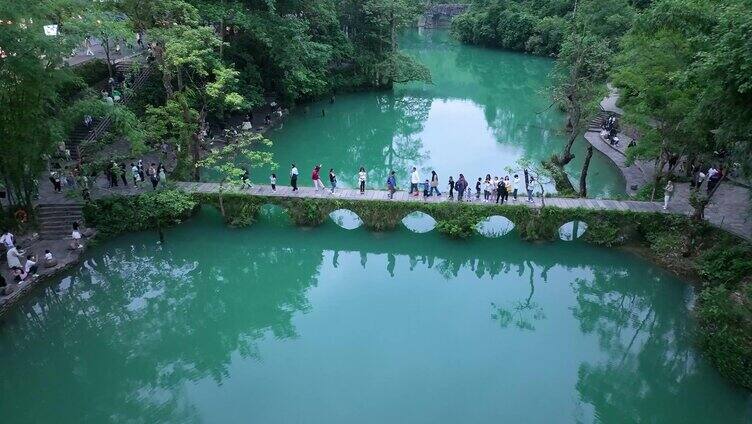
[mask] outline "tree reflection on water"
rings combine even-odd
[[[299,230],[277,228],[246,232],[210,227],[198,222],[199,232],[179,228],[168,233],[166,245],[154,247],[150,234],[131,238],[92,256],[83,266],[21,307],[0,330],[0,359],[6,365],[0,385],[4,392],[26,397],[43,387],[43,403],[34,408],[5,396],[0,403],[4,411],[22,422],[154,422],[198,422],[202,420],[186,392],[192,383],[209,378],[219,385],[229,380],[234,360],[264,362],[258,345],[266,339],[289,340],[300,337],[292,318],[311,312],[310,294],[325,269],[359,266],[368,274],[385,271],[385,275],[427,273],[443,280],[468,280],[468,276],[519,287],[520,298],[492,299],[491,317],[506,331],[517,329],[531,335],[550,323],[544,308],[555,306],[544,296],[551,287],[567,283],[552,278],[573,269],[578,277],[569,283],[574,296],[571,312],[582,334],[596,337],[600,355],[580,362],[577,377],[578,404],[592,408],[594,417],[603,422],[676,421],[690,422],[707,415],[703,404],[685,401],[703,397],[710,374],[690,345],[691,326],[683,301],[666,296],[663,278],[651,267],[629,267],[595,262],[592,248],[573,249],[562,257],[559,243],[536,246],[480,238],[464,245],[433,238],[424,243],[407,231],[377,238],[364,231],[318,230],[315,235]],[[741,407],[745,395],[730,391],[728,396],[714,406],[731,422],[743,422],[750,414]],[[295,231],[293,238],[277,236],[284,231]]]

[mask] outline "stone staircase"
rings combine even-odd
[[[112,117],[108,115],[101,119],[95,119],[90,130],[81,124],[75,129],[69,137],[68,144],[71,154],[71,159],[77,163],[81,163],[81,152],[79,146],[83,141],[92,141],[97,139],[109,129],[112,124]],[[126,104],[132,99],[136,92],[142,88],[148,79],[152,68],[148,65],[139,63],[139,66],[143,66],[133,80],[128,82],[130,90],[124,93],[119,102],[121,104]],[[136,65],[136,62],[124,62],[116,63],[115,72],[127,76]]]
[[[608,117],[609,113],[602,109],[600,109],[597,115],[591,121],[588,126],[588,131],[599,132],[602,130],[602,125]]]
[[[40,204],[38,207],[38,219],[40,227],[40,238],[47,240],[60,239],[70,237],[72,230],[72,223],[78,222],[83,229],[83,205],[74,203],[68,204]]]

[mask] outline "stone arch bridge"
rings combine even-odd
[[[418,26],[425,28],[434,28],[444,26],[448,26],[453,18],[458,15],[463,13],[468,9],[469,5],[460,3],[447,3],[445,4],[429,4],[424,13],[419,19]]]

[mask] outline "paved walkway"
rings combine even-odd
[[[79,65],[95,59],[106,60],[106,55],[100,42],[96,39],[92,37],[92,51],[93,55],[85,55],[86,49],[81,46],[75,49],[75,54],[65,59],[65,62],[71,66],[77,66]],[[114,43],[112,44],[110,55],[111,60],[116,63],[144,53],[147,50],[138,48],[130,48],[123,43],[121,43],[122,48],[120,54],[115,53]]]
[[[746,239],[752,240],[752,220],[750,204],[751,193],[749,189],[732,182],[724,182],[715,193],[705,212],[706,219],[714,225]],[[653,163],[637,160],[632,165],[626,166],[626,150],[632,138],[623,133],[619,133],[620,143],[614,146],[602,139],[598,131],[588,131],[584,137],[592,146],[607,156],[621,171],[625,179],[627,193],[634,195],[637,191],[633,187],[639,188],[654,180],[655,171]],[[678,211],[689,214],[692,210],[689,200],[690,194],[690,188],[689,183],[678,183],[670,206]],[[602,109],[608,112],[623,115],[624,111],[616,105],[619,97],[619,92],[609,83],[610,94],[599,103]]]
[[[726,192],[717,193],[717,197],[722,200],[712,204],[706,209],[706,218],[710,224],[752,241],[752,220],[746,212],[748,198],[741,196],[736,185],[725,184],[719,189]],[[667,211],[662,210],[662,203],[644,201],[546,197],[544,205],[562,208],[581,208],[597,210],[620,210],[624,211],[670,213],[688,216],[694,211],[687,201],[672,201]],[[277,191],[272,191],[269,185],[257,185],[250,189],[240,190],[226,190],[250,195],[292,198],[328,198],[365,201],[388,200],[388,192],[384,190],[367,190],[362,196],[357,189],[344,188],[336,190],[332,195],[328,189],[316,191],[311,187],[300,187],[295,193],[290,186],[277,186]],[[190,193],[218,193],[219,183],[178,182],[176,186]],[[411,196],[405,191],[396,191],[393,200],[401,201],[439,203],[452,201],[446,195],[438,197],[434,196],[426,199],[422,196]],[[542,207],[541,198],[535,198],[533,203],[525,202],[525,196],[521,195],[517,201],[510,199],[509,204],[519,204],[535,208]],[[486,203],[475,199],[474,194],[469,203],[490,206],[495,203]],[[682,198],[682,190],[689,190],[678,186],[675,198]],[[744,209],[744,214],[736,213]],[[736,211],[731,214],[725,211]]]
[[[277,192],[272,191],[269,185],[255,185],[252,189],[236,190],[233,191],[251,195],[291,198],[329,198],[362,201],[388,200],[388,192],[384,190],[367,190],[362,196],[357,189],[344,188],[335,190],[334,195],[327,189],[317,191],[310,187],[300,187],[295,193],[290,186],[277,186]],[[582,208],[598,210],[629,210],[637,212],[664,212],[660,204],[656,202],[626,201],[576,198],[564,198],[546,197],[544,205],[565,208]],[[219,189],[219,183],[177,182],[178,187],[190,193],[217,193]],[[410,196],[407,191],[396,191],[393,200],[401,201],[439,203],[454,201],[449,199],[447,195],[429,197],[424,199],[422,195],[418,196]],[[535,198],[533,203],[525,202],[525,196],[520,195],[519,200],[515,201],[510,198],[509,204],[519,204],[537,208],[541,208],[541,198]],[[476,200],[473,193],[472,200],[467,203],[491,206],[495,203],[485,203],[481,200]],[[675,213],[686,214],[690,211],[670,208],[666,213]]]

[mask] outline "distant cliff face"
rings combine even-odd
[[[469,6],[468,4],[430,4],[427,8],[424,14],[418,19],[418,26],[425,28],[433,28],[449,26],[454,17],[466,11]]]

